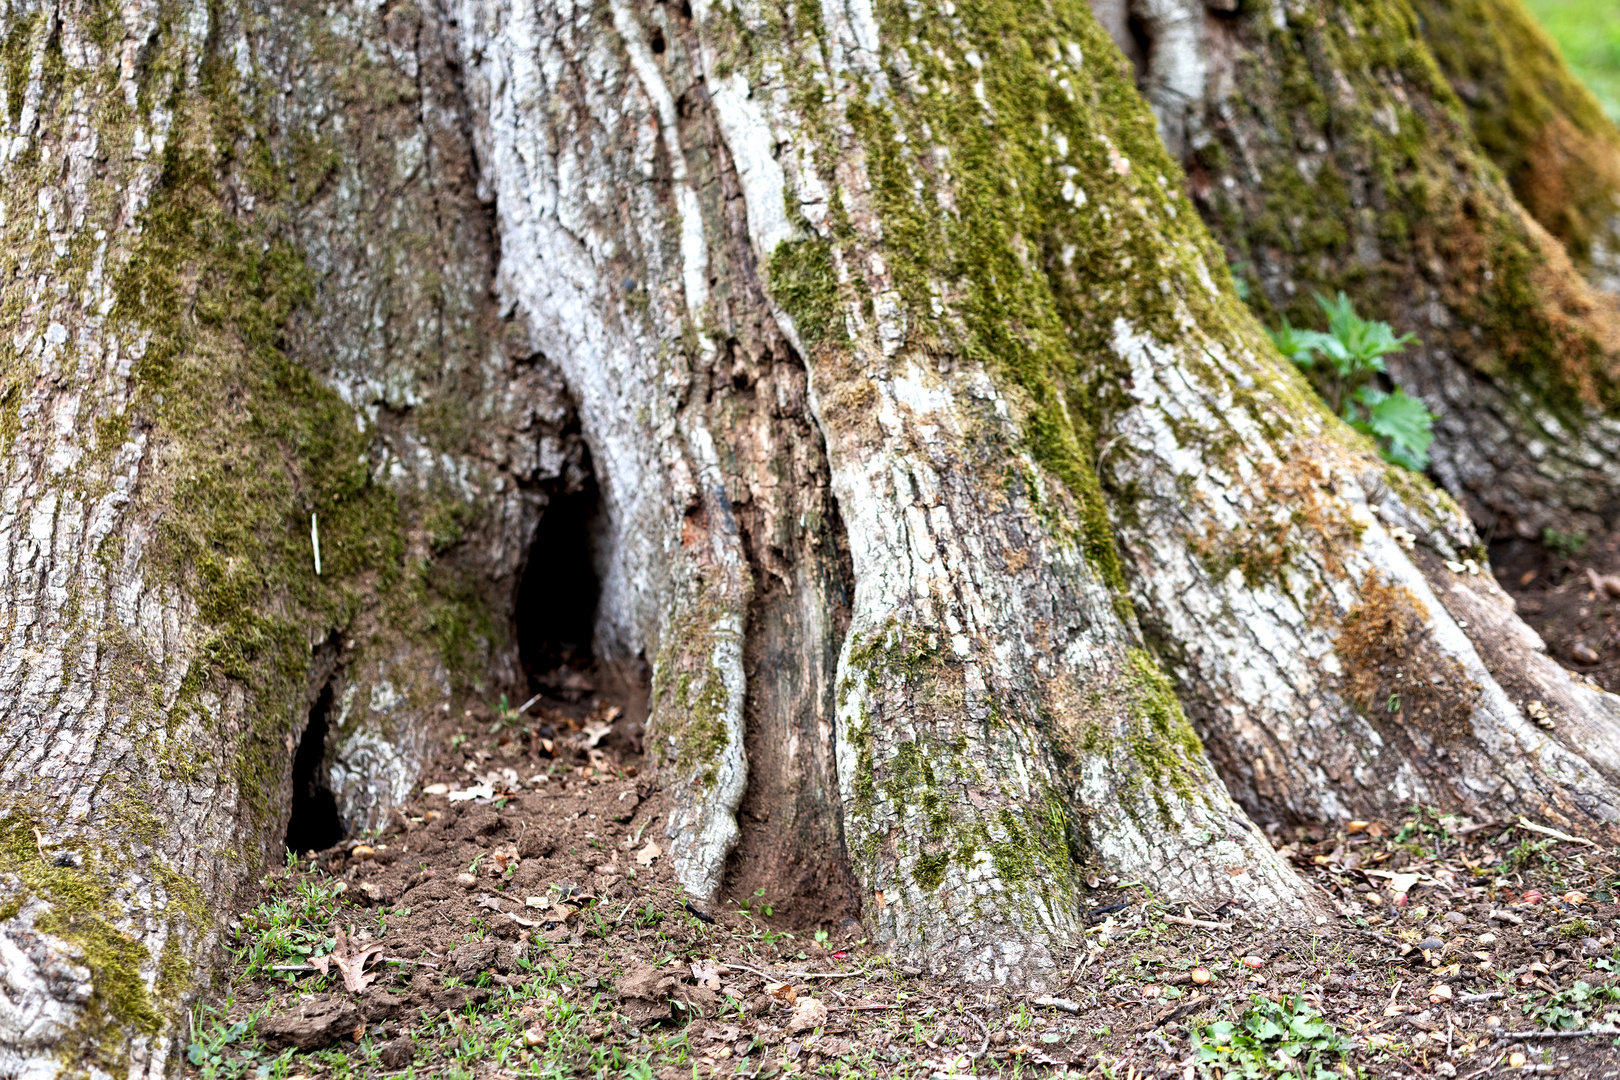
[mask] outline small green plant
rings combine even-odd
[[[1528,867],[1547,869],[1556,867],[1556,859],[1549,853],[1555,841],[1550,838],[1536,841],[1526,840],[1521,842],[1503,856],[1498,868],[1505,872],[1516,872]]]
[[[1539,1025],[1559,1030],[1574,1030],[1588,1027],[1596,1016],[1601,1015],[1604,1023],[1612,1025],[1620,1020],[1613,1003],[1620,1002],[1620,987],[1604,986],[1595,987],[1579,979],[1570,987],[1543,996],[1522,1006],[1522,1011]]]
[[[774,908],[765,899],[765,891],[762,887],[755,891],[752,897],[742,900],[739,906],[746,912],[754,914],[762,914],[770,918],[774,913]]]
[[[1376,384],[1377,375],[1388,375],[1383,358],[1418,341],[1411,333],[1397,337],[1388,323],[1360,318],[1347,296],[1341,291],[1334,301],[1317,294],[1316,300],[1330,320],[1327,332],[1292,327],[1285,318],[1281,329],[1269,331],[1281,354],[1305,371],[1315,388],[1334,412],[1356,429],[1374,437],[1385,460],[1418,472],[1427,467],[1434,418],[1420,400],[1406,395],[1398,386],[1387,392]]]
[[[1256,1078],[1289,1077],[1298,1080],[1324,1080],[1341,1076],[1334,1066],[1343,1058],[1348,1045],[1342,1035],[1321,1015],[1293,995],[1284,995],[1279,1003],[1254,995],[1249,1006],[1235,1021],[1219,1021],[1193,1028],[1192,1037],[1198,1066],[1206,1077],[1216,1070],[1226,1077]]]
[[[665,918],[665,913],[656,909],[649,900],[644,910],[638,913],[635,922],[635,926],[640,929],[650,929],[657,926]]]
[[[518,729],[524,727],[523,713],[511,707],[506,694],[501,694],[498,705],[492,708],[495,717],[495,721],[490,730],[490,734],[497,734],[503,731]]]
[[[1567,559],[1575,559],[1584,548],[1588,538],[1584,533],[1578,532],[1565,533],[1548,527],[1543,529],[1542,540],[1544,546]]]
[[[330,950],[335,940],[326,930],[337,911],[347,905],[334,881],[306,878],[296,886],[293,896],[266,901],[243,917],[236,952],[244,967],[243,977],[248,979],[273,974],[275,964],[302,964],[312,955]]]

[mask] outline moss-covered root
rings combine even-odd
[[[1555,45],[1520,0],[1411,0],[1424,39],[1466,109],[1475,137],[1506,177],[1519,201],[1548,232],[1563,244],[1578,268],[1604,289],[1620,292],[1620,132],[1590,91],[1567,66]]]
[[[716,581],[699,580],[683,595],[666,620],[654,666],[646,747],[673,804],[666,830],[678,879],[686,890],[706,902],[716,898],[728,858],[740,836],[735,814],[748,784],[743,712],[746,693],[743,638],[748,600],[747,576],[735,572]]]
[[[1493,49],[1499,77],[1481,78],[1479,94],[1503,94],[1504,107],[1472,125],[1422,32],[1423,23],[1405,3],[1363,0],[1355,3],[1259,4],[1205,26],[1204,54],[1211,64],[1186,161],[1189,190],[1266,323],[1316,324],[1315,293],[1349,292],[1362,311],[1418,336],[1422,345],[1391,361],[1393,377],[1441,416],[1432,456],[1435,472],[1478,521],[1531,536],[1560,518],[1603,529],[1620,514],[1614,412],[1620,404],[1620,300],[1591,286],[1569,257],[1598,252],[1613,158],[1612,129],[1530,37],[1517,3],[1435,3],[1435,44],[1464,52]],[[1568,203],[1574,216],[1550,225],[1567,238],[1568,249],[1525,212],[1475,134],[1476,130],[1550,170],[1537,182],[1590,192]],[[1552,144],[1586,147],[1566,168],[1539,152]],[[1501,133],[1527,126],[1542,143],[1517,144]],[[1509,54],[1522,68],[1501,67]]]

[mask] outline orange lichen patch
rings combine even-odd
[[[1284,568],[1304,554],[1316,560],[1331,575],[1342,578],[1347,572],[1343,556],[1346,547],[1359,543],[1364,528],[1349,515],[1347,507],[1334,497],[1334,484],[1323,458],[1338,452],[1314,441],[1289,460],[1258,466],[1252,492],[1255,510],[1234,529],[1227,531],[1211,520],[1203,536],[1193,538],[1191,546],[1206,570],[1218,579],[1236,568],[1250,589],[1268,581],[1282,585]]]
[[[1559,345],[1565,376],[1585,403],[1602,406],[1604,390],[1620,379],[1620,300],[1590,285],[1575,269],[1564,246],[1526,214],[1523,223],[1542,260],[1529,274],[1531,283],[1540,295],[1548,332]]]
[[[1471,714],[1482,689],[1470,680],[1458,660],[1443,653],[1430,638],[1429,609],[1408,589],[1372,573],[1361,586],[1361,601],[1346,614],[1334,648],[1343,666],[1341,692],[1365,717],[1376,722],[1416,726],[1432,738],[1455,739],[1471,732]]]

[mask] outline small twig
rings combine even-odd
[[[1049,1007],[1075,1015],[1079,1014],[1082,1010],[1078,1003],[1070,1000],[1051,996],[1041,996],[1031,1000],[1031,1003],[1037,1006]]]
[[[543,697],[543,693],[538,693],[533,696],[514,712],[518,715],[523,715]]]
[[[414,965],[437,969],[439,965],[426,961],[394,957],[378,957],[375,962]],[[312,965],[306,963],[302,964],[272,965],[270,970],[281,972],[307,972],[319,970]]]
[[[745,965],[731,964],[723,964],[727,969],[746,971],[774,981],[782,981],[781,976],[804,978],[832,978],[855,977],[867,974],[865,970],[853,972],[827,973],[820,973],[796,971],[786,971],[778,973],[772,973],[753,968]]]
[[[1616,1036],[1620,1031],[1604,1029],[1582,1029],[1570,1031],[1542,1031],[1508,1032],[1496,1036],[1495,1041],[1499,1042],[1547,1038],[1573,1038],[1595,1036]]]
[[[1521,815],[1518,820],[1518,825],[1531,831],[1563,841],[1595,847],[1599,847],[1596,843],[1586,838],[1576,837],[1547,827],[1534,824]]]
[[[891,1010],[901,1007],[895,1004],[854,1004],[848,1005],[829,1006],[829,1011],[870,1011]]]
[[[976,1060],[981,1057],[987,1052],[990,1041],[990,1033],[987,1024],[976,1014],[964,1008],[963,1013],[972,1018],[982,1028],[984,1035],[984,1041],[979,1050],[971,1056],[971,1060]]]
[[[1507,1052],[1503,1051],[1492,1063],[1459,1079],[1462,1080],[1477,1080],[1477,1078],[1495,1069],[1507,1057]]]
[[[1214,930],[1229,931],[1233,929],[1233,924],[1208,921],[1194,918],[1171,915],[1166,915],[1162,917],[1165,922],[1173,924]]]
[[[1459,996],[1458,1000],[1463,1003],[1476,1003],[1484,1001],[1500,999],[1506,997],[1505,992],[1501,991],[1495,991],[1493,992],[1471,994],[1463,994]]]

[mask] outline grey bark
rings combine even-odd
[[[1226,791],[1168,688],[1162,655],[1240,794],[1299,815],[1382,805],[1367,776],[1397,776],[1394,790],[1487,814],[1511,806],[1584,828],[1614,817],[1612,766],[1571,749],[1570,731],[1610,738],[1609,705],[1547,665],[1488,586],[1456,588],[1436,562],[1475,543],[1466,521],[1420,480],[1388,481],[1365,446],[1316,409],[1241,311],[1112,50],[1081,4],[1033,10],[1013,29],[971,12],[850,2],[799,10],[467,1],[439,8],[134,8],[95,46],[79,9],[12,10],[6,29],[29,43],[3,188],[11,249],[4,400],[18,404],[6,449],[5,746],[6,844],[0,1051],[9,1070],[44,1077],[67,1067],[156,1075],[175,1065],[173,1018],[211,962],[223,920],[285,828],[287,770],[310,704],[330,680],[339,709],[329,768],[351,826],[376,823],[413,780],[438,716],[514,683],[510,598],[549,494],[579,489],[587,447],[602,500],[598,653],[652,668],[648,748],[673,799],[669,847],[682,884],[702,899],[765,877],[821,889],[811,919],[857,910],[895,953],[946,975],[1047,986],[1079,939],[1089,869],[1116,870],[1170,898],[1224,896],[1296,919],[1314,915],[1303,888]],[[1390,585],[1464,704],[1445,759],[1414,730],[1381,734],[1338,685],[1334,641]],[[1320,511],[1285,523],[1268,570],[1252,579],[1210,554],[1259,547],[1289,490]],[[1527,725],[1506,688],[1520,672],[1570,714],[1552,740]],[[1263,745],[1287,790],[1263,792],[1244,739]],[[1022,188],[985,184],[983,153],[1017,168]],[[311,513],[329,525],[322,576],[307,545]],[[95,959],[110,933],[137,959],[125,969]],[[1331,754],[1369,755],[1338,777]],[[1031,86],[1051,112],[1027,114]]]

